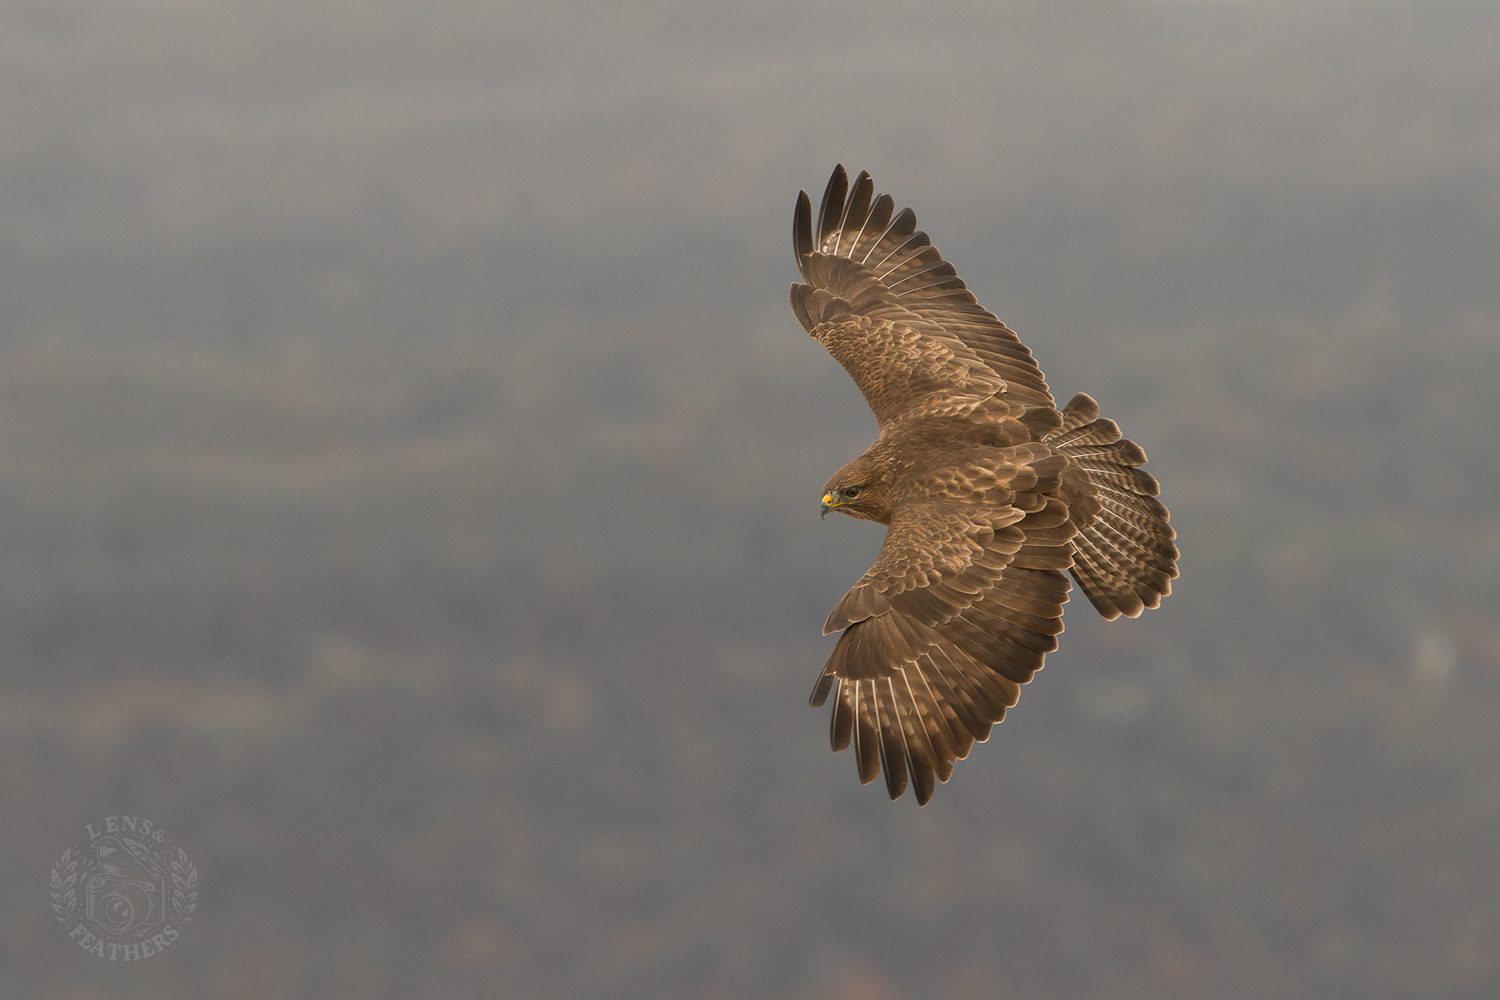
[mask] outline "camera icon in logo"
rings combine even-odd
[[[105,837],[94,845],[99,869],[84,882],[85,914],[109,935],[131,934],[162,925],[167,913],[167,879],[149,853],[139,845],[128,839]]]

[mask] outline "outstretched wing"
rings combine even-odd
[[[1071,540],[1077,532],[1064,502],[1053,496],[1068,461],[1037,444],[1012,450],[1019,461],[985,486],[984,503],[958,504],[946,490],[897,506],[878,560],[833,610],[824,632],[844,630],[809,700],[817,708],[837,689],[831,724],[831,743],[835,752],[853,744],[860,780],[867,784],[883,769],[890,798],[900,797],[910,780],[922,805],[976,742],[985,739],[1056,644],[1070,584],[1062,572],[1072,566]],[[975,483],[962,482],[954,492],[975,495]]]
[[[794,215],[794,252],[805,283],[792,285],[791,305],[800,322],[852,374],[883,427],[913,413],[959,412],[993,396],[1014,405],[1017,415],[1026,408],[1054,408],[1054,401],[1032,354],[994,314],[983,308],[924,233],[916,229],[916,215],[908,208],[896,213],[890,195],[875,195],[870,175],[861,171],[851,190],[842,164],[831,176],[815,221],[806,191],[800,192]]]

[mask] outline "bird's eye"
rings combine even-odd
[[[845,499],[851,500],[856,498],[860,495],[861,489],[859,486],[850,486],[843,491]]]

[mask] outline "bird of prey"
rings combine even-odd
[[[836,605],[823,633],[842,632],[810,696],[814,708],[834,694],[830,741],[836,752],[852,746],[862,784],[883,771],[889,796],[898,799],[910,782],[923,806],[976,741],[984,741],[1056,645],[1071,574],[1095,608],[1109,620],[1157,607],[1178,575],[1176,537],[1154,478],[1140,469],[1147,456],[1081,392],[1059,411],[1033,355],[997,317],[982,306],[922,231],[909,207],[896,212],[890,195],[875,195],[870,175],[862,171],[851,186],[841,164],[829,181],[816,217],[805,190],[798,195],[793,224],[794,253],[803,282],[791,285],[791,308],[802,325],[852,376],[879,422],[880,437],[866,452],[840,469],[825,485],[821,508],[889,526],[875,564]]]

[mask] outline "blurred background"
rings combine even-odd
[[[0,8],[0,994],[43,998],[781,998],[1494,997],[1500,986],[1500,6],[1489,0],[591,3],[578,0],[7,0]],[[969,284],[1034,349],[1058,397],[1088,390],[1150,454],[1184,549],[1178,592],[1140,620],[1104,624],[1076,594],[1061,647],[1014,711],[925,808],[862,786],[806,699],[829,648],[820,624],[879,549],[879,527],[816,515],[824,479],[873,440],[876,426],[851,381],[789,315],[791,207],[841,160],[910,207]],[[128,965],[85,955],[52,916],[48,872],[89,823],[120,813],[152,819],[202,874],[197,912],[169,951]]]

